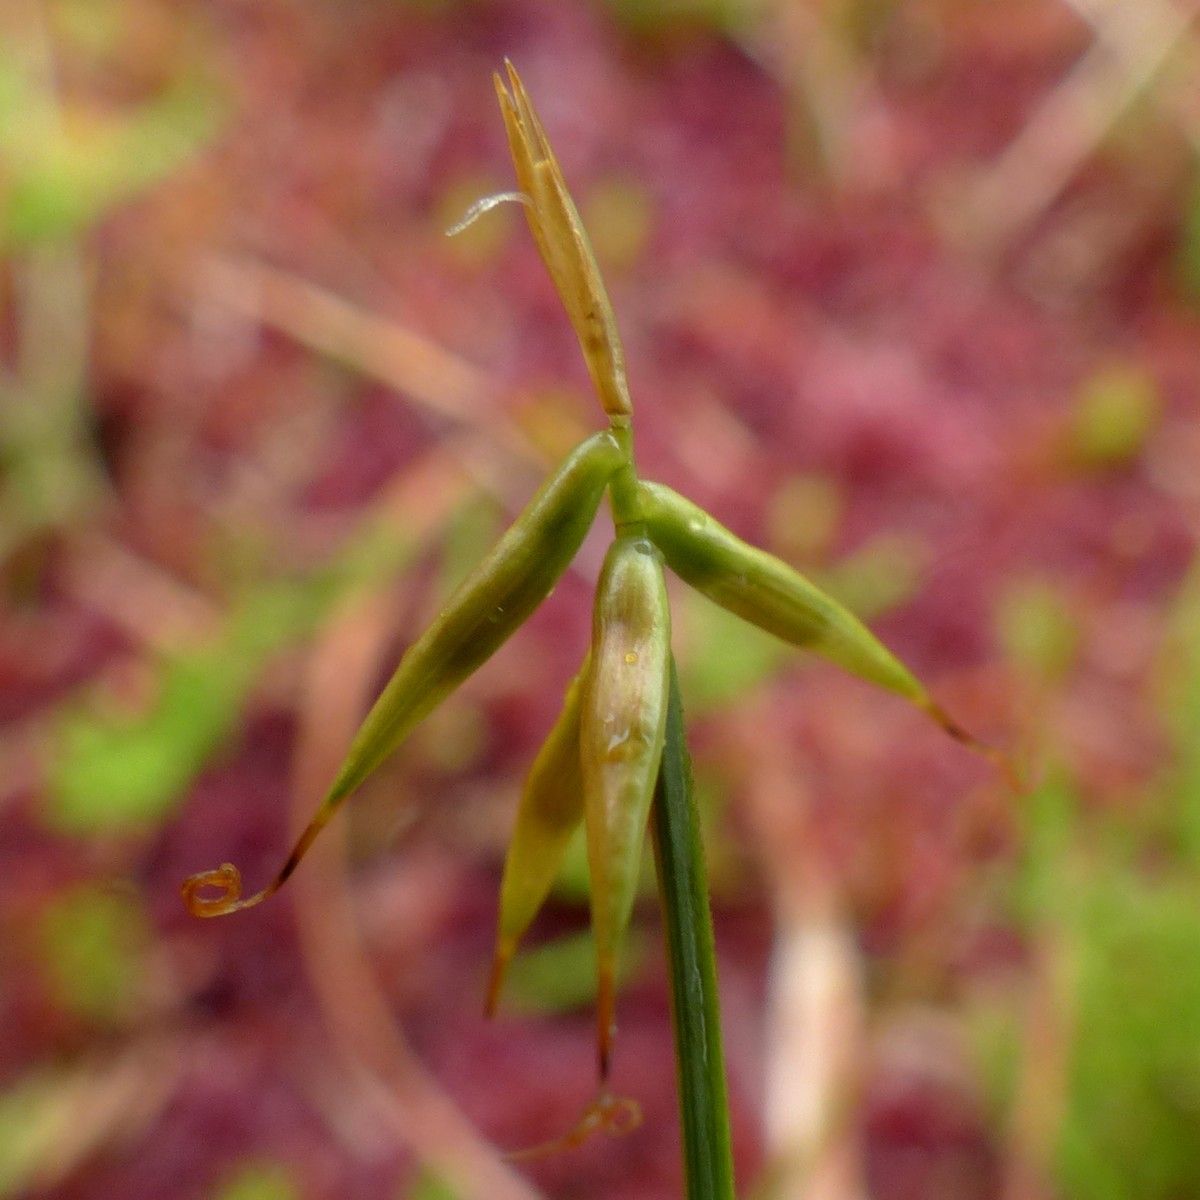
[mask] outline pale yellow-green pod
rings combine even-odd
[[[580,742],[591,889],[592,922],[597,954],[597,1009],[599,1064],[602,1076],[607,1075],[614,1022],[617,960],[635,898],[648,816],[663,748],[668,692],[670,621],[661,557],[653,545],[643,536],[619,536],[608,552],[598,585],[594,609],[591,666],[584,688],[580,724]]]
[[[741,540],[702,509],[663,484],[643,482],[638,485],[637,506],[650,538],[661,551],[668,566],[680,577],[722,607],[790,643],[826,657],[856,675],[907,698],[945,725],[953,725],[908,668],[876,638],[857,617],[783,561]]]
[[[183,885],[184,900],[196,916],[216,916],[258,903],[282,886],[335,811],[398,746],[417,724],[496,651],[548,595],[575,554],[592,523],[609,479],[626,458],[616,438],[608,431],[592,435],[572,451],[479,566],[465,580],[430,627],[408,648],[392,677],[364,721],[326,797],[271,885],[247,899],[240,898],[240,877],[232,865],[190,877]]]
[[[489,1015],[495,1009],[507,967],[520,940],[540,910],[558,874],[571,838],[583,820],[584,804],[580,749],[580,712],[582,692],[590,657],[567,688],[561,712],[535,759],[525,783],[506,860],[501,888],[496,949],[486,1005]]]

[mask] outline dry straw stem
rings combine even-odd
[[[763,1123],[769,1187],[760,1194],[811,1200],[865,1200],[867,1193],[856,1121],[867,1038],[865,978],[841,884],[822,851],[812,813],[812,800],[804,763],[770,718],[777,701],[769,692],[732,721],[720,753],[731,769],[730,784],[745,801],[749,829],[767,884],[774,917],[774,938],[768,974],[763,1036],[765,1048]]]
[[[539,1200],[539,1193],[505,1164],[497,1150],[483,1139],[414,1053],[381,989],[361,937],[346,872],[346,836],[340,831],[313,855],[312,868],[297,883],[296,912],[301,952],[314,992],[350,1074],[338,1108],[378,1117],[385,1138],[399,1137],[431,1172],[466,1200]],[[292,824],[302,824],[352,738],[378,662],[394,632],[395,608],[386,592],[377,590],[345,602],[327,623],[307,663],[299,709],[299,727],[292,793]]]
[[[1191,5],[1151,3],[1147,0],[1118,0],[1096,15],[1097,41],[1032,114],[1015,138],[974,186],[967,200],[967,232],[985,253],[1000,254],[1031,228],[1060,196],[1120,117],[1153,85],[1169,59],[1185,42],[1196,17]]]
[[[206,265],[200,302],[210,303],[281,332],[314,351],[348,365],[395,390],[409,404],[455,426],[477,432],[494,453],[497,446],[503,451],[506,471],[524,465],[543,468],[547,465],[533,447],[516,433],[498,406],[499,390],[486,374],[432,339],[389,318],[364,310],[336,294],[288,272],[250,258],[213,258]]]

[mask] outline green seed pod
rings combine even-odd
[[[1024,786],[1019,771],[1007,755],[970,734],[939,705],[905,665],[882,644],[858,618],[780,559],[742,541],[699,507],[661,483],[638,482],[634,507],[648,534],[674,572],[717,604],[789,643],[816,652],[862,678],[905,697],[934,720],[947,734],[993,763],[1016,792]]]
[[[614,1019],[616,960],[635,897],[647,820],[662,752],[667,704],[670,620],[660,555],[645,537],[618,537],[608,552],[597,589],[594,611],[591,668],[583,691],[580,742],[591,888],[592,922],[597,954],[597,1014],[600,1071],[607,1075]]]
[[[185,900],[196,915],[211,916],[256,904],[281,887],[340,804],[392,753],[415,726],[498,649],[546,597],[576,553],[593,520],[608,481],[625,456],[613,434],[603,431],[583,441],[548,479],[492,551],[459,588],[441,614],[404,655],[394,675],[363,722],[338,775],[319,810],[301,836],[279,875],[265,890],[245,900],[239,899],[240,881],[234,868],[194,876],[183,884]],[[200,889],[217,889],[220,894],[211,898],[199,896]]]
[[[668,566],[680,577],[722,607],[790,643],[822,655],[860,677],[906,697],[945,725],[949,722],[916,678],[853,614],[781,560],[742,541],[699,507],[662,484],[640,483],[637,495],[639,515],[644,518],[648,535],[661,550]]]
[[[505,972],[519,942],[545,900],[561,867],[570,839],[584,818],[584,803],[579,741],[581,696],[591,659],[585,659],[584,665],[568,687],[561,712],[533,764],[525,784],[504,869],[499,908],[497,943],[485,1010],[490,1014],[495,1010]]]

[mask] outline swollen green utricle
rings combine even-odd
[[[333,803],[356,788],[395,748],[414,726],[497,650],[547,596],[573,558],[592,523],[609,478],[624,459],[613,435],[603,431],[588,438],[567,457],[489,554],[460,587],[441,614],[408,651],[362,727],[329,794]]]
[[[638,485],[637,504],[649,535],[662,552],[668,566],[685,581],[724,608],[792,644],[818,653],[857,675],[912,700],[927,711],[931,709],[930,697],[908,669],[850,612],[781,560],[743,541],[700,508],[663,484],[643,482]]]
[[[597,1020],[601,1074],[607,1074],[614,1017],[616,961],[635,897],[647,819],[662,752],[667,704],[670,622],[661,558],[653,545],[643,537],[620,536],[609,549],[598,585],[594,609],[591,667],[584,688],[580,725],[580,747],[591,888],[592,921],[597,953]]]
[[[325,800],[295,846],[278,876],[265,890],[241,901],[236,872],[218,871],[192,877],[183,888],[190,907],[197,915],[211,916],[255,904],[281,887],[340,804],[392,753],[415,726],[497,650],[547,596],[576,553],[593,520],[608,481],[625,457],[612,433],[602,431],[583,441],[548,479],[492,551],[459,588],[442,613],[409,649],[362,725]],[[199,895],[205,888],[216,888],[220,894],[211,899]]]
[[[507,965],[548,894],[561,867],[570,839],[583,820],[584,808],[580,745],[580,714],[582,693],[590,662],[588,658],[567,689],[562,710],[535,759],[525,783],[504,868],[500,899],[496,950],[486,1005],[489,1014],[495,1009]]]

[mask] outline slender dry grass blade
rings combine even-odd
[[[356,930],[356,917],[345,869],[345,833],[339,829],[313,857],[312,870],[298,883],[295,892],[301,951],[315,993],[339,1047],[367,1101],[387,1125],[456,1195],[474,1200],[538,1200],[536,1189],[514,1174],[493,1147],[484,1140],[421,1064],[393,1017]],[[347,603],[330,621],[312,654],[304,685],[294,774],[292,822],[303,822],[351,738],[379,659],[392,633],[394,605],[380,592]]]

